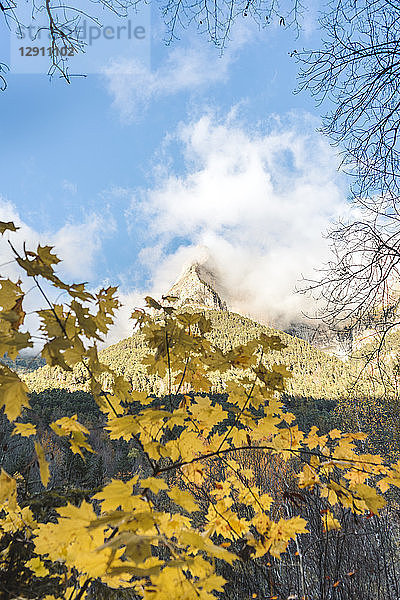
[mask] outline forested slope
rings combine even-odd
[[[207,317],[211,318],[212,328],[208,335],[211,341],[225,352],[238,345],[258,336],[261,332],[278,335],[287,346],[283,351],[271,351],[265,358],[266,363],[280,363],[286,365],[291,371],[293,376],[287,385],[287,394],[299,398],[335,400],[345,395],[355,378],[356,370],[350,361],[343,361],[311,346],[308,342],[257,323],[243,316],[225,311],[206,311]],[[160,392],[159,383],[154,376],[148,375],[141,361],[147,351],[141,334],[139,332],[126,339],[101,351],[100,359],[118,373],[131,382],[134,388],[152,393]],[[49,388],[64,388],[72,391],[87,390],[87,374],[82,364],[77,364],[71,373],[66,373],[59,368],[43,367],[23,376],[31,391],[40,392]],[[218,380],[213,391],[221,391]]]

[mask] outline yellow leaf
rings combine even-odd
[[[44,450],[42,446],[39,442],[35,442],[35,449],[39,465],[40,474],[41,480],[44,486],[44,487],[48,487],[47,486],[50,476],[49,466],[46,460]]]
[[[205,478],[205,467],[199,463],[191,463],[193,464],[186,465],[181,468],[181,470],[184,475],[186,480],[193,483],[198,486],[202,484]]]
[[[96,514],[93,509],[93,507],[89,502],[83,501],[79,507],[75,506],[69,503],[65,506],[57,508],[57,512],[61,518],[71,522],[71,529],[76,527],[78,530],[82,527],[87,527],[90,523],[96,519]]]
[[[333,513],[329,510],[328,509],[324,515],[322,515],[322,519],[324,530],[325,531],[337,530],[341,529],[341,526],[339,521],[334,517]]]
[[[44,577],[49,574],[49,571],[39,557],[35,557],[26,563],[27,568],[28,567],[37,577]]]
[[[5,414],[10,421],[13,421],[20,416],[23,408],[25,407],[29,408],[30,407],[27,394],[28,390],[27,386],[18,376],[18,375],[6,366],[0,366],[0,407],[4,405]]]
[[[36,434],[36,427],[34,424],[30,423],[16,423],[14,429],[12,433],[12,435],[20,435],[23,437],[28,437]]]
[[[67,364],[71,367],[82,361],[83,357],[84,357],[85,349],[80,339],[76,338],[72,347],[66,349],[63,355],[65,360]]]
[[[89,435],[89,430],[77,421],[77,413],[71,417],[63,417],[52,423],[49,425],[58,436],[70,438],[70,445],[71,451],[75,454],[79,454],[83,459],[83,454],[81,450],[83,448],[90,452],[94,452],[93,450],[87,441],[86,435]]]
[[[391,482],[393,484],[393,480],[389,477],[385,477],[376,483],[382,493],[385,493],[390,487]],[[399,484],[400,483],[394,483],[395,486],[396,484],[398,488]]]
[[[308,448],[313,449],[317,447],[317,446],[324,447],[327,441],[327,436],[318,436],[317,434],[318,428],[315,426],[313,426],[310,431],[309,435],[307,437],[304,441]]]
[[[22,296],[23,294],[20,284],[22,282],[15,283],[8,279],[0,279],[0,305],[3,309],[5,311],[11,310],[15,304],[18,298]]]
[[[280,337],[276,335],[268,335],[262,332],[258,341],[263,347],[263,349],[267,351],[272,350],[278,351],[286,348],[286,344],[282,341]]]
[[[203,534],[200,534],[192,530],[181,530],[177,535],[181,544],[188,545],[199,550],[205,550],[208,554],[221,559],[231,564],[237,559],[237,556],[224,548],[231,545],[230,543],[223,543],[216,546],[208,537]]]
[[[0,312],[0,317],[1,319],[9,322],[12,330],[17,331],[23,323],[26,314],[23,310],[22,305],[24,295],[21,295],[16,301],[13,307],[9,310],[4,310]]]
[[[39,245],[37,249],[37,254],[40,259],[43,263],[47,265],[58,264],[61,260],[54,254],[50,251],[54,248],[51,246],[46,246],[42,247]]]
[[[321,482],[315,470],[311,468],[308,464],[305,464],[301,473],[298,474],[299,480],[299,487],[304,488],[309,487],[312,491],[317,483]]]
[[[295,415],[289,412],[283,412],[282,415],[282,420],[286,422],[286,423],[290,425],[296,418]]]
[[[169,487],[167,483],[162,479],[153,477],[149,477],[149,478],[141,480],[140,485],[141,487],[145,489],[146,488],[150,489],[154,494],[156,494],[161,490],[165,490]]]
[[[138,422],[136,417],[129,415],[124,416],[120,417],[109,418],[106,428],[110,432],[109,436],[111,440],[119,439],[121,438],[126,441],[128,441],[132,438],[134,434],[136,435],[140,429],[140,426]]]
[[[16,480],[9,475],[1,468],[0,479],[0,504],[4,504],[7,503],[10,509],[15,510],[17,506],[17,502],[16,497],[17,491]]]
[[[69,442],[70,442],[70,447],[71,451],[75,454],[79,454],[83,459],[84,457],[81,448],[85,449],[93,454],[95,452],[87,441],[83,433],[79,432],[72,432]]]
[[[33,343],[30,337],[29,332],[14,331],[9,323],[7,323],[8,327],[8,332],[0,334],[0,356],[4,356],[7,351],[7,356],[13,360],[17,357],[19,351],[25,348],[33,347]],[[4,321],[0,321],[0,324],[4,324]]]
[[[143,443],[143,446],[145,451],[148,455],[151,458],[157,460],[162,456],[164,447],[158,442],[154,441],[150,441],[150,442]]]
[[[271,504],[273,503],[273,498],[267,493],[265,493],[259,496],[259,500],[262,506],[264,511],[269,511],[270,509]]]
[[[8,222],[6,222],[0,221],[0,233],[3,234],[4,234],[4,232],[8,230],[9,231],[16,232],[16,231],[21,228],[15,226],[15,225],[12,221]]]
[[[167,492],[168,496],[177,504],[189,512],[194,512],[200,510],[198,505],[195,501],[192,494],[186,490],[182,490],[178,487],[174,487]]]
[[[334,429],[330,431],[328,435],[332,440],[341,438],[342,437],[342,433],[341,431],[337,429]]]
[[[126,482],[115,479],[112,480],[111,483],[104,487],[102,491],[96,494],[93,498],[102,501],[102,511],[104,512],[112,510],[117,510],[120,506],[124,511],[129,511],[134,507],[133,492],[133,486],[138,482],[138,475]]]
[[[62,436],[66,436],[73,432],[80,432],[84,434],[89,434],[89,430],[84,426],[78,422],[77,417],[77,413],[71,417],[63,417],[50,424],[50,426],[57,435]]]
[[[354,433],[350,433],[346,434],[346,437],[349,437],[350,439],[363,441],[368,437],[366,433],[362,432],[358,432]]]
[[[386,500],[381,496],[377,493],[375,489],[365,484],[359,484],[353,487],[357,494],[365,504],[368,509],[374,514],[378,514],[381,508],[386,505]]]
[[[352,469],[348,471],[343,475],[349,482],[350,487],[352,488],[356,488],[358,484],[363,484],[369,477],[370,476],[368,472],[365,472],[358,468],[354,469]]]
[[[66,330],[69,337],[75,332],[68,329],[72,324],[73,319],[71,317],[67,318],[62,305],[53,304],[52,309],[48,309],[38,310],[37,313],[40,319],[40,324],[39,329],[47,334],[48,338],[54,338],[64,335],[64,330]]]
[[[299,516],[286,520],[281,518],[277,523],[272,523],[268,536],[270,546],[269,550],[271,555],[278,558],[286,549],[290,539],[294,539],[298,534],[307,533],[308,531],[306,528],[307,521]]]
[[[146,296],[145,299],[146,303],[149,308],[153,308],[157,310],[161,310],[162,308],[162,306],[150,296]]]
[[[223,586],[227,581],[221,576],[213,574],[214,575],[209,575],[200,581],[201,587],[203,591],[212,593],[212,596],[214,596],[214,592],[223,592],[224,590]]]

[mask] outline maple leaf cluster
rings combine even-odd
[[[7,542],[16,533],[32,549],[23,569],[36,581],[52,581],[53,589],[42,598],[82,600],[95,580],[115,589],[128,588],[146,600],[194,599],[211,600],[224,589],[225,579],[215,571],[218,560],[231,564],[243,559],[236,549],[240,540],[253,560],[266,556],[279,559],[299,536],[307,536],[311,526],[301,515],[285,516],[280,509],[280,495],[259,482],[249,456],[262,456],[265,463],[279,460],[282,465],[290,464],[299,488],[318,495],[326,508],[321,512],[321,524],[326,534],[341,528],[338,508],[360,515],[378,514],[385,505],[385,494],[392,486],[400,487],[400,463],[387,465],[381,456],[360,451],[365,434],[347,433],[334,429],[322,436],[314,426],[307,435],[299,429],[279,398],[290,372],[281,364],[265,365],[265,356],[284,347],[279,337],[263,334],[224,353],[209,341],[210,322],[202,311],[181,312],[147,297],[148,312],[136,311],[131,316],[147,342],[148,353],[143,362],[149,372],[164,380],[166,393],[157,403],[147,393],[131,389],[130,384],[98,359],[97,345],[112,325],[119,303],[114,286],[91,294],[84,284],[67,284],[61,281],[54,270],[59,261],[49,246],[38,246],[36,251],[13,252],[25,279],[32,279],[47,306],[37,310],[40,334],[46,339],[41,352],[48,364],[69,371],[79,362],[86,368],[92,394],[105,418],[104,432],[113,440],[133,441],[143,459],[144,470],[126,481],[114,479],[78,506],[71,503],[57,508],[52,519],[43,522],[35,518],[29,506],[19,503],[17,479],[1,469],[0,479],[0,533],[4,544],[0,562],[7,560]],[[0,404],[8,420],[14,424],[12,435],[32,438],[43,488],[51,486],[51,472],[42,433],[33,423],[20,421],[29,403],[28,388],[16,372],[5,366],[0,366]],[[0,279],[0,353],[15,358],[20,350],[34,346],[30,334],[24,331],[23,282]],[[76,415],[60,418],[49,425],[52,431],[69,445],[72,452],[84,458],[87,452],[94,452],[89,442],[89,432]],[[223,373],[227,404],[219,403],[210,396],[212,378]],[[48,290],[63,291],[68,299],[62,304],[50,300]],[[15,231],[13,223],[0,223],[0,232]]]

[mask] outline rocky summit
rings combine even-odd
[[[218,287],[217,279],[213,272],[200,263],[194,263],[185,270],[183,274],[178,280],[170,289],[165,297],[177,298],[171,302],[176,307],[191,306],[191,307],[221,310],[227,310],[227,306],[225,302],[217,291]]]
[[[353,351],[368,342],[372,341],[384,323],[388,324],[388,314],[384,320],[371,317],[368,322],[358,323],[356,327],[343,327],[339,330],[333,330],[323,323],[311,320],[307,322],[303,320],[294,321],[283,327],[274,322],[269,322],[268,326],[281,329],[290,335],[305,340],[313,346],[323,351],[341,358],[348,358]],[[223,297],[223,290],[217,274],[209,267],[197,261],[188,267],[163,298],[177,308],[186,307],[227,311],[228,307]]]
[[[222,296],[221,287],[216,274],[203,264],[196,262],[188,267],[165,295],[164,298],[176,308],[187,307],[219,310],[228,311],[227,304]],[[341,357],[348,355],[351,350],[351,340],[346,336],[340,336],[335,332],[330,331],[326,326],[297,322],[293,322],[283,331],[293,336],[305,340],[315,347]],[[270,327],[275,327],[276,323],[268,323]]]

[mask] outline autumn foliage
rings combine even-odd
[[[35,250],[13,251],[25,282],[31,279],[42,295],[44,308],[37,310],[44,342],[41,353],[48,364],[68,371],[82,362],[90,380],[90,390],[105,418],[104,429],[110,440],[133,440],[144,467],[131,478],[113,479],[91,498],[57,507],[50,517],[38,521],[28,503],[22,497],[21,482],[2,469],[0,477],[0,525],[1,541],[0,568],[7,566],[17,538],[19,545],[18,558],[25,582],[33,581],[30,591],[14,589],[12,597],[79,600],[89,594],[96,581],[115,589],[127,588],[146,600],[211,599],[223,591],[225,581],[217,567],[224,562],[230,564],[243,560],[243,547],[252,561],[265,556],[281,559],[298,536],[308,536],[312,526],[299,513],[289,517],[280,509],[281,491],[258,476],[261,464],[266,474],[269,464],[297,482],[298,489],[318,496],[322,504],[320,524],[326,535],[341,528],[343,510],[358,515],[377,515],[386,504],[385,494],[393,487],[400,487],[400,462],[388,466],[379,455],[362,453],[363,433],[344,433],[336,428],[321,436],[315,426],[306,435],[294,424],[295,416],[286,411],[280,397],[290,373],[280,364],[265,366],[265,356],[284,347],[279,337],[264,334],[224,353],[209,341],[210,322],[202,312],[173,310],[167,298],[160,302],[147,297],[148,312],[137,310],[132,315],[133,323],[144,335],[149,352],[144,360],[148,372],[165,381],[165,393],[160,399],[132,389],[128,382],[99,361],[97,347],[111,326],[119,304],[114,287],[90,293],[83,284],[65,284],[54,270],[59,260],[48,245]],[[13,435],[32,438],[43,488],[52,487],[44,434],[22,416],[29,405],[28,388],[15,371],[4,365],[0,367],[0,405],[13,427]],[[0,353],[14,359],[20,350],[34,346],[29,332],[24,331],[24,291],[22,283],[0,279]],[[50,426],[52,432],[68,443],[71,451],[83,458],[92,451],[88,431],[77,415],[57,419]],[[218,402],[209,396],[214,374],[224,374],[226,402]],[[52,303],[50,290],[64,291],[65,303]],[[12,223],[1,223],[1,232],[16,231]]]

